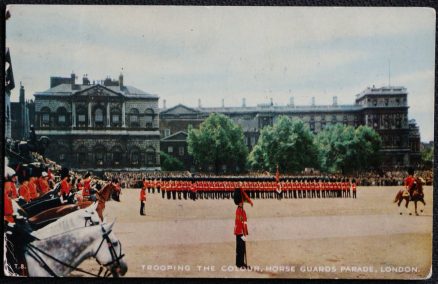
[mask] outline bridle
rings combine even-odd
[[[102,232],[102,240],[93,256],[96,260],[100,266],[99,273],[95,274],[84,270],[80,268],[72,266],[60,260],[30,243],[26,245],[28,254],[40,264],[51,276],[55,277],[59,277],[48,265],[41,256],[36,252],[38,252],[46,256],[62,265],[71,269],[74,271],[79,271],[89,275],[97,277],[101,277],[101,273],[105,270],[105,271],[102,277],[108,277],[112,274],[112,270],[106,267],[111,266],[115,263],[118,265],[115,267],[120,267],[120,260],[126,255],[122,253],[122,246],[120,241],[115,242],[111,242],[109,235],[113,230],[105,231],[104,226],[101,226]],[[111,261],[107,263],[103,264],[99,261],[96,257],[102,247],[104,241],[106,241],[111,255]],[[117,254],[114,247],[118,245],[120,246],[119,254]],[[92,222],[90,218],[90,222]]]

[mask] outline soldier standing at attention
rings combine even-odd
[[[140,193],[140,203],[141,201],[140,209],[140,215],[145,216],[143,215],[147,215],[144,212],[146,197],[146,187],[144,186],[142,186]]]
[[[246,213],[243,207],[244,202],[249,202],[253,207],[253,204],[251,200],[242,189],[239,187],[234,190],[234,202],[237,206],[235,218],[234,234],[236,237],[236,266],[240,268],[248,268],[246,257],[246,238],[248,234],[247,222],[247,218]]]
[[[353,178],[351,182],[351,186],[353,194],[353,198],[356,198],[356,180]]]

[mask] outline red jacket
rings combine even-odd
[[[38,183],[39,189],[41,193],[42,194],[43,194],[49,191],[49,185],[47,180],[46,180],[42,177],[41,176],[38,180]]]
[[[246,213],[242,206],[238,206],[236,210],[236,216],[235,221],[234,234],[237,235],[248,235],[247,222],[247,218]]]
[[[411,189],[413,184],[414,184],[415,180],[415,178],[410,175],[405,179],[405,181],[404,182],[406,187],[408,188],[406,189]]]
[[[29,202],[31,198],[30,197],[29,188],[28,184],[22,184],[19,189],[19,195],[27,202]]]
[[[61,195],[68,195],[70,192],[71,186],[67,181],[67,179],[65,179],[61,181],[61,189],[60,191]]]
[[[146,192],[145,188],[142,188],[140,192],[140,201],[146,201]]]
[[[30,198],[32,199],[36,199],[39,195],[37,191],[37,187],[36,183],[37,181],[36,179],[29,181],[29,190]]]
[[[17,190],[14,182],[10,181],[6,181],[4,184],[4,188],[5,192],[10,198],[14,199],[18,197],[17,194]]]

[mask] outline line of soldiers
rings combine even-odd
[[[350,180],[346,179],[312,178],[271,179],[257,180],[212,180],[187,178],[185,179],[158,179],[150,180],[144,179],[143,184],[143,188],[147,188],[149,193],[161,192],[162,198],[173,199],[231,199],[234,189],[238,187],[245,191],[252,199],[281,199],[285,198],[289,199],[312,198],[356,198],[356,183],[355,179]]]

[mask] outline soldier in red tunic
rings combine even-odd
[[[147,215],[144,212],[145,203],[146,199],[146,189],[147,185],[145,177],[143,180],[143,185],[140,192],[140,198],[139,198],[141,203],[140,210],[140,215]]]
[[[236,188],[234,192],[234,201],[237,206],[235,219],[234,234],[236,237],[236,266],[240,268],[248,268],[246,256],[246,238],[248,234],[247,222],[247,218],[246,213],[243,207],[244,202],[249,202],[253,207],[253,204],[251,200],[245,192],[240,188]]]

